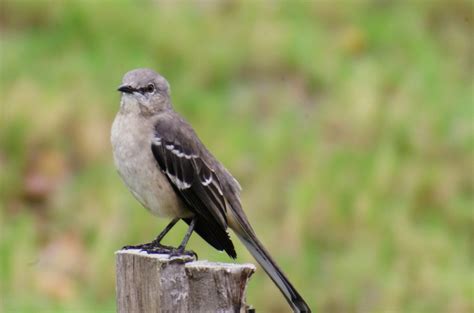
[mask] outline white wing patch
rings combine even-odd
[[[194,154],[189,155],[179,150],[172,144],[169,144],[165,145],[165,148],[179,158],[185,157],[183,158],[190,160],[188,159],[196,158],[199,156]],[[160,143],[161,145],[161,140]]]
[[[203,186],[207,186],[208,185],[212,182],[213,178],[212,180],[212,176],[212,175],[208,177],[210,178],[207,178],[203,181],[202,182]]]
[[[223,193],[219,185],[220,184],[214,183],[212,184],[215,185],[218,190],[219,194],[222,196],[223,196]]]
[[[168,176],[173,183],[181,190],[190,188],[192,186],[188,183],[180,180],[180,179],[166,171],[167,176]]]
[[[153,140],[153,144],[158,145],[156,146],[161,146],[161,138],[159,137],[155,137]]]

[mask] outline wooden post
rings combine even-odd
[[[196,261],[192,256],[178,256],[170,259],[168,255],[156,254],[150,254],[136,250],[121,250],[116,252],[116,273],[117,313],[124,313],[145,312],[149,313],[180,312],[186,313],[195,312],[238,312],[242,313],[254,311],[245,304],[245,297],[247,282],[255,270],[255,266],[251,264],[241,264],[219,263],[204,261]]]

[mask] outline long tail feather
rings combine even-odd
[[[311,310],[304,300],[286,277],[282,271],[275,262],[251,229],[246,230],[248,231],[236,232],[238,237],[251,253],[257,261],[278,287],[284,295],[294,312],[309,313],[311,312]]]

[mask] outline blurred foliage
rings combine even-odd
[[[1,1],[0,13],[1,55],[0,85],[1,105],[0,152],[1,189],[0,228],[0,312],[114,312],[114,251],[123,245],[150,241],[168,221],[151,217],[128,192],[115,172],[110,151],[109,128],[120,103],[116,89],[124,72],[137,67],[152,67],[169,79],[175,108],[189,120],[209,148],[243,184],[243,204],[259,236],[317,312],[474,312],[473,117],[474,14],[472,1],[326,1],[202,1],[193,3],[148,1]],[[288,306],[272,283],[260,269],[251,282],[248,299],[260,312],[288,312]],[[215,251],[194,235],[189,245],[204,259],[230,261],[226,256]],[[177,244],[186,228],[181,224],[165,241]],[[255,262],[233,236],[241,262]]]

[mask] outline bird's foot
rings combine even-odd
[[[148,243],[135,245],[128,245],[123,247],[122,249],[124,250],[128,250],[135,249],[143,251],[150,253],[170,254],[171,252],[174,248],[170,246],[163,245],[158,242],[154,241]]]
[[[163,245],[155,241],[151,241],[153,242],[143,244],[133,245],[128,245],[121,248],[124,250],[130,250],[134,249],[139,250],[145,252],[149,254],[164,254],[169,255],[170,258],[175,257],[181,256],[185,255],[193,257],[197,260],[198,256],[194,251],[190,250],[184,250],[184,247],[180,247],[176,248],[169,246]]]
[[[157,246],[147,247],[141,248],[141,251],[143,251],[149,254],[164,254],[169,255],[170,259],[174,257],[185,256],[189,256],[195,258],[197,261],[198,257],[197,255],[194,251],[190,250],[184,250],[184,248],[174,248],[174,247],[159,245],[161,246]]]
[[[192,257],[198,260],[198,256],[194,251],[190,250],[184,250],[184,247],[180,247],[176,248],[173,248],[169,255],[170,258],[184,255]]]

